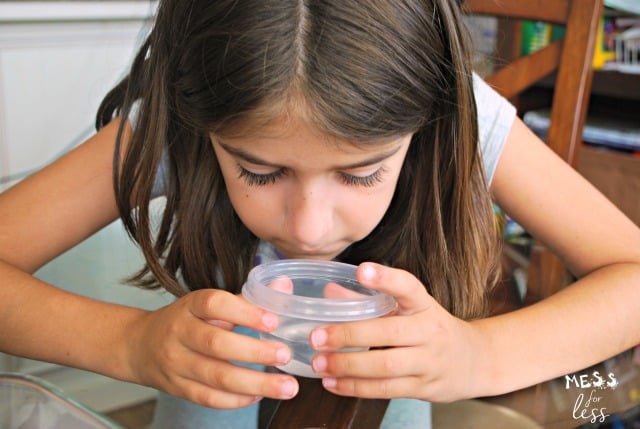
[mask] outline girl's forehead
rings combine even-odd
[[[337,139],[302,127],[296,131],[289,129],[283,132],[260,136],[229,139],[212,139],[215,147],[239,161],[254,165],[275,168],[285,167],[302,174],[321,171],[364,168],[405,153],[410,142],[411,134],[383,144],[354,144],[348,141]]]
[[[294,153],[298,149],[308,149],[312,147],[316,150],[335,152],[354,155],[388,151],[392,147],[400,144],[407,134],[400,134],[394,137],[372,138],[365,141],[342,136],[337,136],[322,129],[305,115],[300,115],[293,112],[286,112],[266,122],[249,124],[233,133],[220,135],[212,134],[212,137],[230,147],[241,148],[248,151],[257,150],[289,150]]]
[[[300,142],[311,141],[322,144],[330,148],[337,148],[349,152],[369,152],[378,148],[391,145],[408,134],[399,132],[396,136],[386,136],[382,137],[372,136],[365,139],[341,135],[337,132],[330,132],[323,126],[323,122],[309,110],[298,105],[293,108],[281,109],[276,113],[272,112],[265,114],[252,116],[243,121],[239,121],[233,128],[221,133],[215,133],[211,135],[231,144],[246,145],[258,145],[269,142],[286,140],[293,142]]]

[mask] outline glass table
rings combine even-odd
[[[57,387],[39,378],[29,375],[9,373],[0,373],[0,428],[8,429],[124,429],[123,427],[83,405],[67,395]]]

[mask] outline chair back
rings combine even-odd
[[[546,139],[548,146],[575,169],[578,163],[578,155],[582,140],[582,134],[587,112],[593,74],[592,62],[603,5],[602,0],[465,0],[463,6],[467,14],[498,17],[496,57],[498,61],[497,69],[485,77],[486,81],[501,94],[519,106],[518,96],[541,81],[555,78],[553,85],[553,94],[550,109],[550,126]],[[556,292],[569,281],[569,275],[562,262],[548,251],[536,245],[529,264],[526,301],[534,301]],[[527,55],[521,55],[522,20],[550,23],[563,28],[562,36],[540,49]]]

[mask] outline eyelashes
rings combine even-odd
[[[287,171],[284,169],[279,169],[273,172],[264,174],[259,174],[249,171],[238,164],[239,173],[238,177],[246,182],[246,184],[250,186],[263,186],[275,184],[277,180],[287,175]],[[348,186],[365,187],[371,187],[382,182],[384,174],[388,170],[383,166],[368,176],[359,176],[342,173],[338,173],[339,178],[342,183]]]
[[[248,186],[264,186],[268,185],[273,184],[281,177],[285,175],[285,169],[279,169],[273,172],[265,174],[260,174],[254,173],[238,165],[239,171],[239,178],[244,180]]]
[[[339,173],[340,178],[342,182],[346,185],[350,186],[354,186],[371,187],[377,184],[382,182],[384,174],[386,170],[384,166],[382,166],[370,175],[366,176],[357,176],[344,173]]]

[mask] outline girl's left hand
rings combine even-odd
[[[451,315],[432,298],[418,279],[406,271],[372,263],[362,263],[357,270],[358,279],[364,286],[381,291],[395,297],[398,303],[397,312],[390,316],[369,320],[321,327],[314,330],[309,337],[313,348],[319,351],[312,361],[314,371],[323,377],[322,383],[326,389],[338,395],[372,398],[415,398],[439,402],[474,397],[473,381],[476,377],[478,335],[471,324]],[[375,349],[357,352],[334,352],[339,349],[348,347],[371,347]]]

